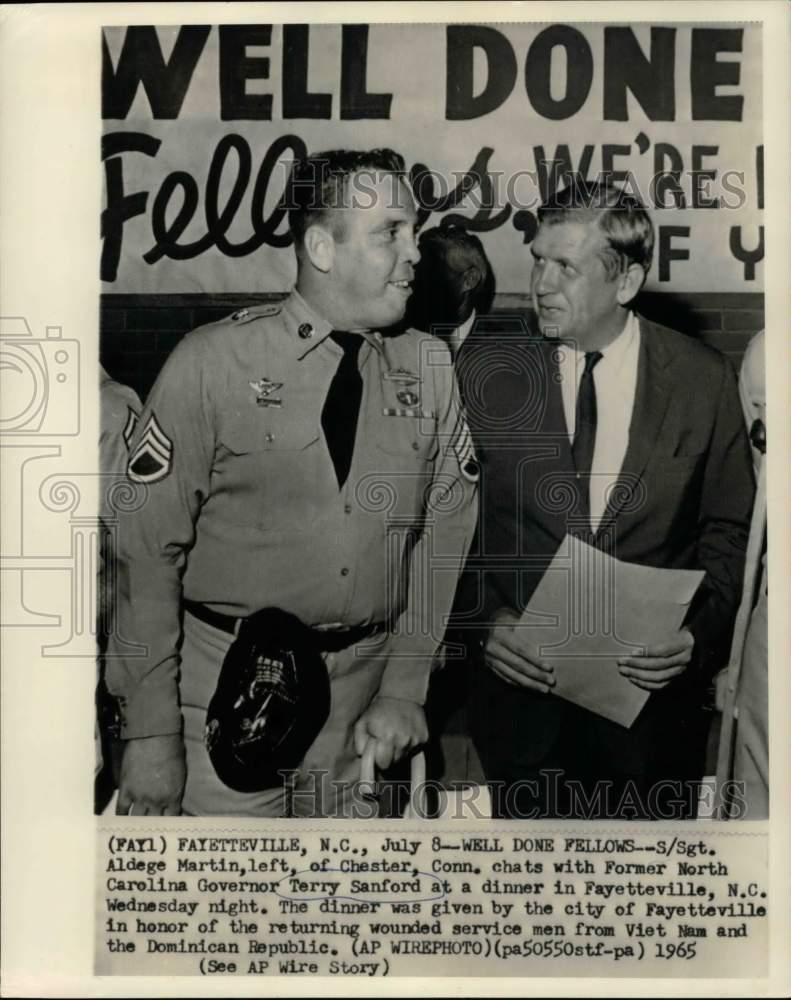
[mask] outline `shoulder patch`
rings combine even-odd
[[[134,432],[139,420],[139,416],[131,407],[127,407],[127,420],[123,432],[123,437],[127,450],[130,448],[131,442]]]
[[[474,448],[472,437],[463,411],[460,410],[455,428],[450,441],[450,445],[456,456],[462,474],[466,480],[472,483],[477,483],[480,477],[480,470]]]
[[[156,417],[152,413],[145,427],[142,435],[128,463],[127,474],[131,480],[142,483],[153,483],[164,479],[172,470],[173,444],[158,424]]]

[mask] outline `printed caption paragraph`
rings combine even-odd
[[[238,829],[146,829],[136,824],[134,829],[100,830],[97,882],[96,965],[97,974],[429,976],[433,975],[574,976],[760,976],[766,974],[768,893],[766,836],[760,834],[689,830],[549,832],[351,832],[332,829],[264,836]]]

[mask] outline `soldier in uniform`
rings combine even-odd
[[[136,814],[345,815],[366,742],[376,740],[376,762],[382,769],[423,742],[427,735],[423,707],[430,665],[440,640],[476,518],[478,474],[446,346],[413,330],[388,338],[378,332],[402,319],[417,259],[415,208],[400,156],[388,150],[321,153],[295,164],[289,183],[289,220],[297,256],[297,286],[284,302],[248,309],[189,334],[169,357],[148,399],[130,448],[129,477],[149,491],[147,500],[119,529],[124,558],[118,610],[118,654],[108,662],[108,685],[118,700],[124,755],[117,811]],[[236,792],[218,779],[204,745],[206,710],[226,653],[243,619],[272,606],[291,613],[305,624],[333,634],[332,652],[324,653],[332,693],[329,717],[300,765],[293,783],[256,792]],[[124,656],[123,642],[146,643],[146,656]]]

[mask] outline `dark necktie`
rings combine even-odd
[[[597,419],[596,395],[593,370],[602,357],[601,352],[596,351],[585,354],[585,365],[578,392],[576,407],[575,434],[572,446],[572,453],[579,482],[580,504],[580,514],[589,517],[590,508],[589,501],[589,482],[596,437]]]
[[[363,383],[357,364],[358,355],[363,339],[361,335],[342,331],[334,331],[329,335],[343,350],[343,356],[331,381],[321,416],[321,422],[329,452],[333,462],[339,487],[344,485],[350,469],[354,447]]]

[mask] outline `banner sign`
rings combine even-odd
[[[154,293],[282,291],[292,285],[296,266],[281,202],[288,169],[296,156],[325,149],[391,147],[404,155],[425,227],[456,220],[481,237],[492,263],[500,293],[527,293],[537,206],[572,171],[591,178],[604,172],[644,199],[657,227],[657,245],[648,287],[676,291],[761,291],[764,249],[761,63],[761,25],[506,24],[241,25],[104,28],[103,33],[103,142],[104,190],[101,273],[104,292]]]

